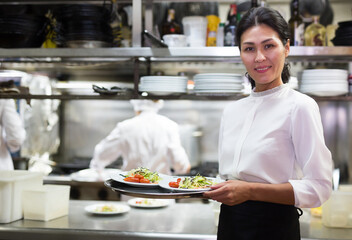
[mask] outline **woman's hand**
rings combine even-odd
[[[251,183],[245,182],[246,181],[234,180],[228,180],[228,181],[217,184],[211,187],[212,190],[203,193],[203,196],[214,200],[230,206],[236,205],[246,201],[251,200],[250,198],[251,194]]]
[[[293,188],[291,184],[289,183],[274,184],[262,183],[248,182],[237,180],[228,180],[228,181],[217,184],[211,187],[212,190],[203,193],[204,197],[212,199],[230,206],[236,205],[249,200],[256,201],[272,202],[273,203],[293,205],[295,204],[295,200]]]

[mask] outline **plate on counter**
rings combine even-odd
[[[138,187],[142,187],[142,188],[146,187],[149,188],[154,187],[158,187],[159,185],[159,183],[143,183],[129,182],[124,180],[125,176],[129,173],[127,172],[117,172],[110,175],[110,176],[112,180],[122,183],[127,184],[131,186]],[[165,179],[167,175],[159,174],[159,176],[163,179],[164,177]]]
[[[117,174],[123,171],[119,169],[109,169],[107,168],[100,171],[92,169],[84,169],[77,172],[72,173],[70,176],[73,181],[84,182],[103,182],[109,179],[111,174]]]
[[[157,208],[169,206],[170,200],[164,199],[160,199],[142,198],[134,198],[128,200],[128,204],[133,207],[144,208]]]
[[[119,204],[113,203],[115,204],[108,203],[104,203],[106,204],[100,203],[102,204],[96,204],[90,205],[85,207],[85,211],[92,214],[105,215],[112,215],[125,213],[129,211],[130,209],[131,208],[127,205],[123,204]]]

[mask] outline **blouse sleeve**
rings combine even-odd
[[[301,179],[288,181],[293,186],[295,199],[295,206],[300,207],[318,207],[329,198],[332,190],[332,174],[333,166],[331,154],[325,143],[322,124],[318,105],[312,98],[306,98],[304,102],[299,102],[292,114],[292,139],[297,162],[297,166],[303,176]]]

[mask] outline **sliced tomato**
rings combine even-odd
[[[179,184],[181,182],[181,178],[178,178],[177,181]]]
[[[179,182],[169,182],[169,186],[173,188],[178,188],[179,186]]]
[[[144,176],[139,174],[135,174],[134,177],[141,179],[145,178],[144,177]]]
[[[139,182],[142,183],[150,183],[150,180],[149,180],[145,178],[143,178],[139,179]]]
[[[127,177],[123,179],[125,180],[124,181],[130,182],[134,182],[139,183],[140,181],[140,179],[135,177]]]

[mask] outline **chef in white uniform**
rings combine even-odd
[[[140,167],[145,167],[163,174],[171,174],[171,167],[175,174],[183,174],[189,172],[190,168],[190,163],[187,155],[181,144],[178,124],[166,117],[157,113],[162,108],[163,104],[162,100],[155,101],[151,100],[131,100],[136,116],[130,119],[118,123],[111,133],[97,144],[94,150],[93,158],[90,163],[90,168],[101,170],[121,156],[123,160],[122,170],[129,170]]]
[[[21,119],[19,115],[16,111],[15,104],[14,100],[10,99],[0,99],[0,127],[1,131],[0,146],[0,170],[13,170],[14,166],[10,152],[15,152],[19,150],[21,146],[25,139],[26,133]]]

